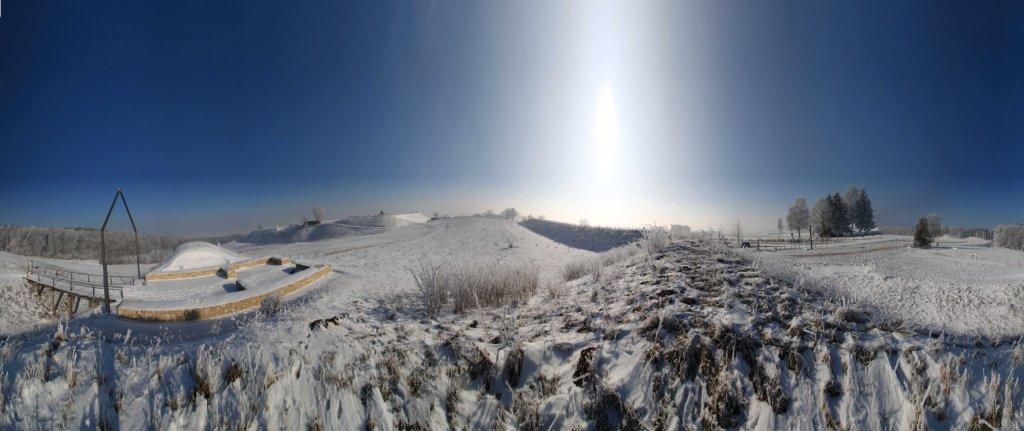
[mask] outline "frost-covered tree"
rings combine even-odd
[[[733,233],[735,236],[737,241],[737,245],[741,244],[741,239],[743,231],[741,221],[737,220],[734,225],[733,228]]]
[[[803,197],[798,197],[790,208],[786,218],[789,229],[797,231],[798,239],[800,239],[801,231],[803,229],[810,228],[810,213],[807,207],[806,201]]]
[[[584,227],[589,227],[589,221],[586,219],[580,219],[579,222],[579,226]]]
[[[829,200],[829,197],[823,197],[818,200],[812,208],[810,212],[810,224],[819,232],[819,236],[824,237],[832,236],[831,223],[831,208]]]
[[[993,234],[993,242],[995,246],[1018,250],[1024,250],[1024,225],[1015,224],[1017,225],[1000,225],[995,228]]]
[[[854,204],[852,215],[852,221],[859,231],[863,234],[869,232],[875,228],[874,215],[870,199],[864,189],[860,189],[860,193]]]
[[[941,220],[941,215],[934,213],[927,215],[928,226],[930,230],[931,237],[934,239],[942,235]]]
[[[854,213],[857,200],[858,200],[863,189],[855,186],[849,186],[845,193],[842,196],[842,202],[846,211],[847,218],[852,224],[854,221]]]
[[[925,217],[921,217],[918,222],[914,232],[914,243],[915,247],[930,247],[933,240],[932,231],[928,219]]]
[[[519,215],[518,211],[515,208],[511,207],[505,209],[501,212],[501,216],[507,220],[511,220],[515,221]]]
[[[311,211],[313,218],[318,225],[324,220],[325,216],[325,209],[320,206],[314,206]]]
[[[783,222],[781,217],[780,217],[777,222],[777,228],[780,238],[781,238],[784,228]]]

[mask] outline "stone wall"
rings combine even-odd
[[[239,292],[239,298],[234,301],[202,307],[174,309],[133,309],[118,306],[117,313],[119,317],[135,320],[158,322],[172,322],[209,319],[236,313],[258,307],[265,298],[272,295],[284,296],[311,284],[329,275],[332,269],[328,264],[320,267],[316,267],[306,276],[274,289],[259,294],[245,295],[245,291]]]

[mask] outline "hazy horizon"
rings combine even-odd
[[[42,2],[6,2],[0,22],[0,160],[0,225],[99,226],[116,188],[123,187],[141,231],[148,234],[200,235],[250,231],[254,226],[293,223],[314,204],[325,207],[329,218],[381,211],[470,214],[510,207],[554,220],[612,226],[679,223],[701,228],[727,226],[739,218],[750,231],[771,231],[798,195],[812,204],[821,196],[853,186],[865,187],[872,197],[878,225],[910,226],[921,214],[942,213],[945,225],[984,226],[1022,222],[1024,115],[1019,100],[1024,35],[1018,3],[963,4],[956,2],[865,3],[597,2],[532,2],[328,3],[289,5],[272,2],[216,3],[47,4]]]

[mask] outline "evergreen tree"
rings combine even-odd
[[[865,190],[860,188],[860,193],[854,205],[853,217],[853,221],[857,228],[862,233],[868,233],[876,227],[871,202]]]
[[[928,219],[922,216],[919,220],[915,229],[914,236],[914,247],[930,247],[933,239],[929,225]]]
[[[829,212],[829,223],[831,231],[834,235],[839,236],[848,235],[852,233],[850,226],[850,220],[847,209],[842,196],[837,192],[828,198]]]

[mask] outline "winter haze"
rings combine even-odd
[[[722,429],[777,430],[987,430],[1024,428],[1024,169],[1024,23],[1024,5],[1015,2],[711,1],[411,1],[207,2],[7,0],[0,24],[0,429],[617,430]]]

